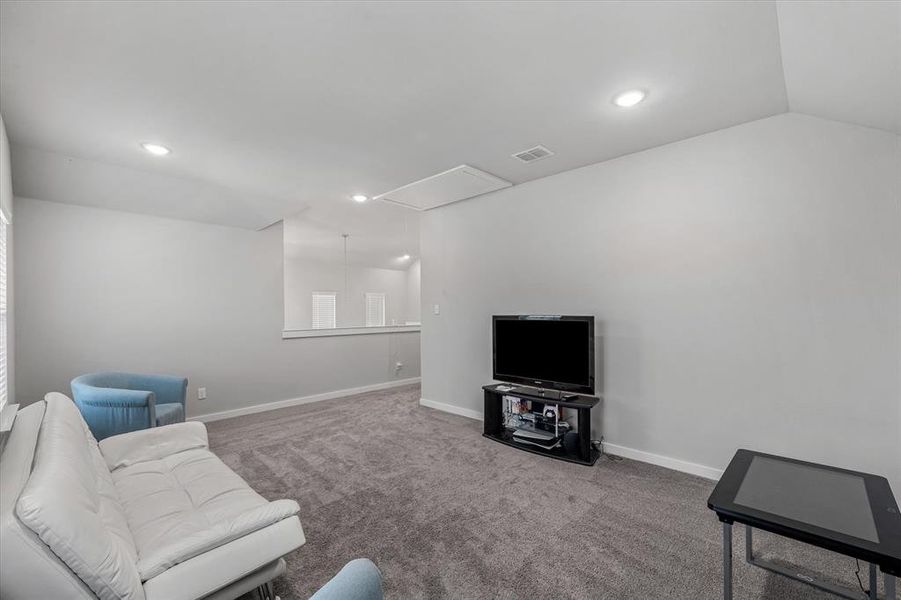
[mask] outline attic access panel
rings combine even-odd
[[[512,183],[488,173],[467,165],[461,165],[447,171],[431,176],[377,196],[375,198],[416,210],[423,211],[470,198],[512,186]]]

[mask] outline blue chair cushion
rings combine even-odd
[[[160,426],[177,423],[184,422],[184,409],[181,404],[173,403],[167,403],[165,404],[157,404],[155,407],[156,421],[156,425]]]

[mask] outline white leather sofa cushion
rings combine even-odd
[[[138,552],[137,568],[142,582],[152,578],[169,568],[195,556],[296,514],[300,507],[292,500],[281,500],[270,503],[250,488],[247,483],[206,448],[193,448],[167,456],[119,467],[111,473]],[[119,464],[127,453],[117,456],[109,455],[108,462]],[[102,447],[106,451],[112,447],[107,442],[116,438],[108,438]]]
[[[158,427],[106,438],[99,443],[100,450],[110,471],[142,462],[160,459],[183,451],[200,448],[208,448],[208,439],[206,427],[201,422],[185,422],[162,427]]]
[[[103,600],[140,600],[145,598],[136,566],[137,551],[118,497],[118,493],[96,443],[74,404],[62,394],[50,394],[46,400],[46,410],[41,427],[31,475],[16,504],[16,513],[19,519],[40,537],[43,542]]]

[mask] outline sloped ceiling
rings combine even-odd
[[[460,164],[468,164],[518,183],[793,109],[897,131],[898,89],[879,80],[891,77],[891,60],[883,57],[897,46],[897,30],[885,25],[898,3],[839,9],[829,3],[713,2],[447,2],[371,3],[367,2],[213,3],[0,2],[0,104],[13,146],[13,182],[18,195],[257,229],[303,209],[338,204],[353,211],[350,194],[376,195]],[[614,93],[637,86],[650,92],[646,102],[625,111],[610,103]],[[525,165],[509,155],[541,143],[557,154]],[[881,100],[838,92],[851,82],[879,88]],[[157,141],[174,149],[170,156],[155,159],[138,148],[141,141]],[[831,24],[830,34],[822,34],[817,18]]]
[[[841,2],[778,2],[778,12],[783,66],[790,110],[901,133],[901,1],[855,1]]]
[[[257,192],[246,192],[217,182],[152,170],[135,168],[102,161],[79,158],[72,155],[40,150],[27,146],[15,145],[12,154],[15,194],[19,196],[154,215],[165,216],[222,225],[261,228],[272,223],[283,206],[278,200]]]

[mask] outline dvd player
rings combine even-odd
[[[514,430],[513,434],[514,438],[522,438],[537,441],[549,441],[555,439],[557,436],[550,432],[538,429],[522,427]]]
[[[551,450],[557,447],[561,444],[561,439],[557,437],[551,436],[547,438],[543,437],[532,437],[539,433],[545,433],[543,432],[522,431],[524,432],[515,431],[512,437],[513,441],[522,444],[534,446],[547,450]]]

